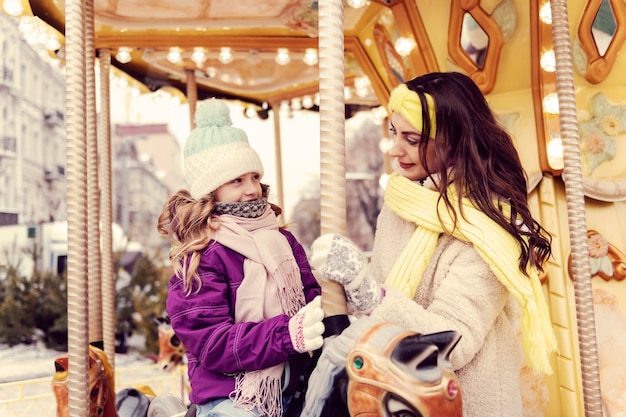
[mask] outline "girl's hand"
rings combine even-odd
[[[322,321],[324,317],[324,312],[321,306],[321,296],[318,296],[299,310],[289,321],[289,331],[292,343],[296,351],[300,353],[317,350],[323,346],[323,335],[325,327]]]

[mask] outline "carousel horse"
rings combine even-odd
[[[167,372],[171,372],[179,365],[183,363],[186,354],[186,350],[180,339],[175,333],[171,325],[170,319],[167,317],[159,317],[155,318],[155,322],[157,323],[159,351],[157,361],[158,366],[163,370]]]
[[[309,378],[302,417],[392,416],[415,417],[431,416],[462,417],[462,398],[458,379],[449,361],[450,354],[460,339],[460,335],[454,331],[425,334],[407,331],[392,323],[377,323],[368,318],[362,318],[355,321],[340,334],[326,342],[315,367]]]
[[[388,322],[379,322],[367,317],[352,321],[348,319],[345,296],[342,285],[316,277],[321,285],[326,329],[324,346],[315,359],[313,368],[302,387],[302,391],[296,394],[286,414],[287,417],[391,417],[395,416],[412,417],[436,416],[443,417],[462,417],[462,398],[459,382],[450,362],[450,355],[461,337],[457,331],[447,331],[429,334],[406,331],[399,326]],[[305,401],[298,401],[301,395]]]
[[[178,365],[182,365],[185,361],[186,355],[186,350],[180,339],[175,333],[171,325],[170,318],[167,316],[154,318],[157,324],[159,352],[158,351],[157,363],[158,367],[167,372],[172,372]],[[183,380],[185,390],[190,394],[191,388],[188,377],[185,372]]]
[[[89,345],[89,417],[118,417],[115,400],[116,396],[114,389],[114,377],[112,369],[104,351],[96,346]],[[64,356],[56,359],[54,363],[55,367],[55,372],[52,379],[51,385],[57,404],[57,417],[68,417],[69,413],[68,388],[67,384],[68,380],[68,357]]]

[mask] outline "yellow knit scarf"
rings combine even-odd
[[[455,238],[472,243],[476,250],[489,266],[499,280],[509,291],[522,308],[521,328],[522,332],[522,344],[527,362],[536,371],[551,374],[550,354],[557,350],[556,341],[537,270],[529,267],[527,276],[520,271],[518,264],[520,253],[519,243],[499,225],[473,206],[469,199],[463,199],[463,209],[466,219],[459,215],[455,229],[452,217],[443,203],[438,206],[439,213],[446,230],[452,233]],[[438,193],[421,186],[394,172],[388,180],[385,196],[385,203],[389,209],[405,220],[418,226],[388,276],[386,282],[402,291],[408,296],[413,298],[427,266],[436,248],[439,236],[444,230],[434,209],[437,205]],[[456,195],[451,195],[451,201],[456,201]],[[449,192],[453,193],[452,187]]]

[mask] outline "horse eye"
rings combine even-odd
[[[180,345],[181,344],[181,340],[180,339],[177,335],[173,335],[170,339],[170,341],[171,345],[176,347]]]
[[[410,406],[406,404],[404,400],[393,395],[389,395],[386,399],[385,404],[386,414],[390,417],[424,417],[419,411],[415,410]]]

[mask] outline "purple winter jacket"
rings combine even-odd
[[[293,389],[298,376],[307,362],[309,355],[297,353],[292,344],[288,329],[289,316],[284,314],[256,323],[251,322],[235,323],[234,310],[237,290],[243,279],[244,256],[212,240],[202,254],[197,271],[202,282],[201,290],[195,294],[196,286],[190,296],[185,296],[182,280],[174,274],[170,280],[166,308],[173,328],[187,350],[188,370],[191,387],[190,401],[198,405],[213,399],[228,397],[235,387],[235,373],[263,369],[288,361],[290,373],[289,391]],[[312,272],[304,249],[291,233],[283,229],[279,230],[288,241],[293,251],[295,259],[300,268],[306,303],[321,294],[321,290]]]

